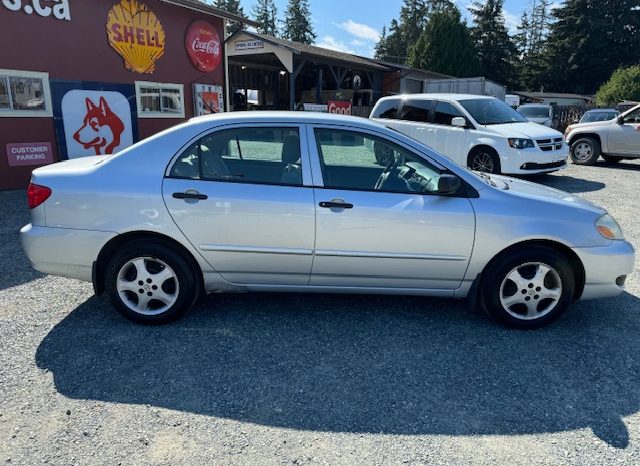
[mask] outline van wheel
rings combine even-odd
[[[375,141],[374,146],[374,152],[377,164],[385,167],[390,166],[391,162],[395,160],[394,156],[394,152],[392,148],[385,144],[381,144]]]
[[[488,314],[499,322],[509,327],[519,329],[535,329],[548,325],[560,317],[572,303],[575,292],[575,275],[568,260],[555,250],[541,246],[530,246],[514,252],[506,254],[496,260],[485,273],[482,288],[484,307]]]
[[[137,240],[127,244],[111,259],[105,270],[105,291],[112,304],[124,317],[137,323],[156,325],[170,322],[179,318],[194,305],[199,294],[200,283],[188,261],[173,249],[159,242]]]
[[[581,138],[573,142],[571,146],[571,157],[574,163],[580,165],[594,165],[601,153],[600,143],[593,138],[585,137],[586,138]]]
[[[471,170],[481,172],[497,174],[501,174],[501,169],[499,159],[497,153],[489,149],[481,148],[471,152],[468,158],[468,166]]]

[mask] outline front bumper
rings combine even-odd
[[[116,236],[116,233],[108,232],[46,227],[29,224],[21,229],[20,235],[23,251],[35,269],[43,273],[57,275],[92,282],[92,264],[97,258],[104,245],[111,239]]]
[[[506,152],[507,156],[501,156],[501,166],[503,174],[527,175],[548,173],[560,170],[567,167],[567,160],[569,156],[569,151],[567,146],[563,144],[563,149],[555,151],[550,151],[546,152],[538,149],[513,150]]]
[[[580,259],[585,269],[585,285],[580,300],[596,299],[616,296],[624,292],[624,280],[619,280],[633,273],[635,262],[635,252],[633,246],[625,241],[612,241],[610,246],[585,248],[575,248],[574,250]]]

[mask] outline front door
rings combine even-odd
[[[626,115],[621,124],[612,125],[608,137],[609,153],[617,155],[629,155],[640,156],[640,109]]]
[[[403,289],[420,289],[439,290],[446,294],[459,287],[464,277],[471,255],[475,232],[475,216],[467,197],[444,197],[437,195],[438,181],[442,170],[422,157],[395,143],[371,134],[327,127],[315,127],[314,132],[324,187],[316,189],[316,249],[310,284],[320,286],[369,287]],[[394,153],[394,162],[382,167],[376,163],[375,155],[371,147],[387,145],[387,152]]]
[[[311,269],[315,230],[313,188],[304,186],[311,184],[307,153],[300,148],[307,147],[300,127],[245,127],[212,132],[195,142],[182,153],[174,163],[163,183],[163,196],[174,221],[196,249],[202,254],[212,267],[231,283],[243,284],[292,285],[307,285]]]

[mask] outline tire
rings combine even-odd
[[[490,316],[507,327],[518,329],[534,329],[543,327],[555,321],[566,311],[573,301],[576,287],[575,275],[568,260],[556,250],[541,246],[530,246],[500,256],[490,264],[484,275],[481,291],[485,310]]]
[[[199,295],[200,289],[200,280],[189,263],[180,253],[160,242],[145,240],[137,240],[123,246],[109,262],[105,270],[105,294],[118,312],[131,321],[142,324],[157,325],[165,324],[176,320],[193,307]]]
[[[470,169],[476,171],[495,174],[501,174],[501,168],[498,155],[495,151],[485,148],[481,148],[472,151],[469,155],[467,164]]]
[[[619,163],[624,158],[611,156],[605,155],[603,153],[602,157],[607,163],[616,164],[614,163]]]
[[[581,165],[586,165],[584,166],[594,165],[601,153],[601,147],[599,141],[593,138],[587,137],[576,139],[571,145],[571,157],[574,164]]]
[[[386,167],[394,160],[394,151],[390,146],[376,142],[374,144],[374,152],[377,164],[381,166]]]

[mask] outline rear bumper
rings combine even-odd
[[[92,266],[103,246],[111,239],[116,236],[116,233],[84,230],[44,227],[29,224],[21,229],[20,234],[22,247],[25,254],[34,268],[43,273],[78,279],[88,282],[92,281]]]
[[[616,296],[624,292],[624,279],[620,284],[620,278],[628,276],[633,272],[635,263],[635,252],[633,246],[625,241],[613,241],[609,247],[579,248],[574,249],[585,268],[585,283],[584,290],[580,299],[585,300],[596,299]]]

